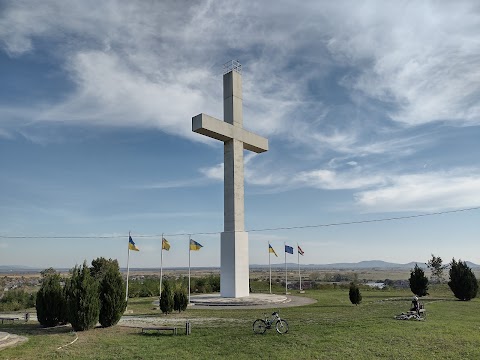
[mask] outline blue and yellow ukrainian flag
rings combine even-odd
[[[271,245],[269,243],[269,253],[273,253],[277,258],[278,256],[277,254]]]
[[[195,241],[192,239],[190,239],[190,250],[193,251],[191,250],[195,251],[200,250],[203,246],[199,243]]]
[[[135,251],[139,251],[139,250],[138,246],[137,248],[132,238],[130,237],[132,236],[129,236],[129,240],[128,249],[131,250]]]

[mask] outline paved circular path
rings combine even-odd
[[[220,297],[220,294],[203,294],[201,295],[195,295],[191,296],[191,305],[189,305],[189,309],[260,309],[281,308],[302,306],[312,304],[318,301],[307,297],[290,295],[262,294],[250,294],[250,296],[241,298],[224,298]],[[156,306],[158,306],[158,299],[152,303]]]
[[[245,309],[278,308],[301,306],[311,304],[316,302],[316,300],[310,298],[298,296],[288,295],[264,294],[250,294],[250,296],[241,298],[223,298],[218,294],[207,294],[205,295],[196,295],[191,297],[191,309],[199,308],[206,309]]]
[[[255,309],[259,310],[264,309],[275,309],[302,306],[318,302],[313,299],[301,296],[281,295],[277,298],[268,296],[271,294],[255,294],[263,296],[251,296],[251,301],[249,304],[244,298],[241,305],[228,305],[224,304],[208,305],[190,305],[189,309],[194,310],[188,314],[183,313],[171,313],[168,317],[162,316],[143,316],[127,315],[122,317],[118,324],[119,326],[133,327],[156,326],[163,326],[167,325],[180,327],[185,326],[185,322],[188,320],[195,326],[198,324],[208,327],[216,327],[220,323],[227,323],[236,324],[240,323],[251,324],[252,319],[248,318],[243,320],[235,318],[221,317],[217,317],[213,314],[206,317],[204,316],[196,317],[194,309],[201,309],[218,310],[223,309],[234,310]],[[219,295],[214,296],[212,295],[210,300],[217,302],[220,297]],[[264,299],[262,303],[258,303],[259,299]],[[205,300],[205,295],[200,295],[201,298]],[[283,302],[273,302],[276,301],[283,300]],[[238,299],[231,299],[238,302]],[[158,299],[155,304],[158,306]]]

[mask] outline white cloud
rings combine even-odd
[[[357,75],[344,78],[343,85],[360,91],[373,98],[392,103],[398,109],[390,113],[394,119],[412,125],[426,123],[438,120],[446,120],[461,124],[480,124],[480,107],[476,100],[480,91],[478,80],[480,75],[478,55],[480,48],[476,30],[479,26],[478,8],[475,3],[466,1],[453,3],[425,1],[423,2],[396,3],[374,2],[354,5],[355,11],[347,11],[348,21],[334,23],[342,10],[341,6],[330,6],[332,30],[328,45],[331,52],[343,63],[356,67],[363,63]]]
[[[385,178],[380,175],[364,175],[355,171],[348,171],[341,173],[332,170],[318,169],[319,170],[305,171],[301,172],[294,176],[292,180],[294,184],[329,190],[350,189],[354,189],[363,188],[381,185],[385,183]]]
[[[224,177],[224,163],[220,163],[216,165],[211,167],[202,168],[199,170],[203,175],[209,179],[210,179],[218,181],[223,181]]]
[[[479,171],[457,170],[456,171],[419,174],[413,174],[401,175],[397,177],[390,177],[388,185],[376,189],[359,192],[355,196],[356,201],[360,206],[369,211],[375,212],[404,211],[435,211],[441,209],[454,209],[478,206],[480,205],[480,175]]]
[[[169,83],[160,78],[154,81],[148,79],[144,73],[131,68],[116,55],[96,51],[79,53],[71,60],[70,69],[73,78],[79,86],[78,90],[71,94],[66,101],[38,115],[37,119],[45,121],[71,121],[103,126],[130,126],[159,128],[168,133],[188,137],[193,137],[189,120],[204,100],[200,93],[188,87],[188,84],[176,83]],[[195,75],[190,76],[201,82],[204,77],[197,71]]]
[[[159,189],[166,189],[179,188],[199,186],[203,184],[202,180],[195,179],[193,180],[174,180],[140,185],[129,185],[125,188],[136,189],[152,190]]]
[[[74,118],[89,121],[98,109],[100,124],[164,126],[170,132],[186,134],[183,130],[172,130],[172,123],[179,124],[186,113],[202,108],[220,93],[218,89],[220,65],[231,49],[251,50],[259,47],[261,52],[247,55],[245,97],[249,102],[251,117],[245,121],[249,127],[265,134],[288,133],[287,124],[292,123],[292,113],[313,103],[322,108],[322,99],[308,98],[308,87],[312,81],[320,81],[334,66],[348,64],[354,71],[341,83],[347,88],[360,91],[373,98],[394,103],[399,109],[391,115],[402,123],[417,124],[443,119],[466,123],[479,123],[480,108],[476,100],[480,91],[477,79],[480,74],[478,55],[480,48],[476,32],[480,22],[474,2],[447,3],[443,2],[395,3],[345,1],[341,3],[311,2],[296,5],[293,11],[290,3],[234,2],[220,6],[212,1],[204,1],[188,7],[184,2],[165,2],[157,3],[131,2],[127,5],[113,0],[98,3],[91,1],[44,1],[41,7],[32,7],[29,2],[19,0],[5,7],[0,24],[0,35],[5,50],[16,56],[35,50],[35,39],[49,39],[60,57],[75,74],[77,88],[63,108],[81,111]],[[130,114],[142,110],[135,118],[107,121],[125,109]],[[292,55],[310,67],[295,69],[291,61]],[[212,55],[216,60],[218,68],[213,68]],[[169,105],[166,113],[159,110],[165,105]],[[315,119],[297,121],[310,124]],[[93,104],[93,108],[81,108]]]

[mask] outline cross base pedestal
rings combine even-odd
[[[249,261],[248,238],[248,233],[241,231],[239,232],[221,232],[221,269],[220,288],[222,297],[227,297],[236,298],[249,296]]]

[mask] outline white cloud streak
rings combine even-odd
[[[460,171],[419,174],[409,174],[403,175],[390,179],[389,183],[384,187],[360,192],[355,195],[356,200],[359,205],[368,211],[377,212],[402,211],[435,211],[441,209],[454,209],[472,207],[480,205],[480,172]]]

